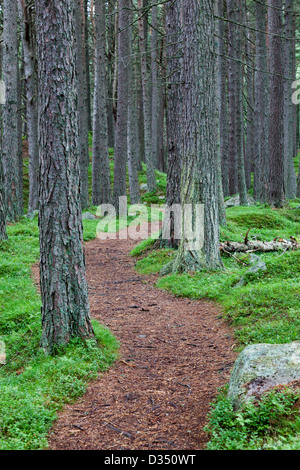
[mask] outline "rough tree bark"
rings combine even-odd
[[[101,204],[106,204],[111,202],[111,183],[109,159],[108,146],[108,125],[107,116],[106,83],[106,39],[105,16],[105,0],[94,0],[95,14],[95,58],[94,87],[93,131],[92,166],[92,204],[97,206]]]
[[[80,154],[80,167],[81,175],[80,179],[81,189],[81,198],[82,208],[88,207],[89,201],[88,173],[89,159],[88,134],[88,115],[87,92],[86,60],[85,31],[85,23],[84,0],[74,0],[74,16],[76,45],[76,59],[78,82],[78,99],[79,121],[79,132]]]
[[[287,199],[294,199],[296,195],[297,184],[293,158],[294,156],[294,106],[291,99],[291,89],[294,78],[294,43],[293,38],[294,34],[293,19],[293,12],[294,0],[285,0],[285,12],[284,16],[285,20],[284,59],[284,130],[284,167],[285,177],[284,181],[285,189],[285,195]]]
[[[80,176],[79,157],[80,151],[78,125],[76,57],[74,38],[73,5],[72,0],[59,0],[52,2],[45,0],[38,0],[36,4],[37,8],[37,34],[39,75],[39,147],[40,169],[39,216],[40,238],[40,278],[42,301],[42,322],[43,330],[41,345],[47,352],[54,353],[57,347],[66,345],[72,337],[93,338],[93,330],[91,325],[83,245],[79,182]]]
[[[17,29],[17,0],[3,0],[3,79],[6,89],[6,101],[3,107],[3,136],[2,155],[4,180],[5,204],[6,217],[8,221],[13,222],[17,220],[19,216],[19,172],[18,119],[18,52]]]
[[[37,96],[37,71],[36,48],[36,41],[35,20],[32,8],[29,7],[28,0],[25,4],[23,0],[19,0],[19,9],[21,21],[23,26],[22,39],[24,54],[24,68],[26,88],[26,109],[27,129],[28,141],[29,163],[29,192],[28,213],[38,209],[38,173],[39,169],[38,150],[38,119]]]
[[[283,0],[268,0],[269,11],[268,12],[269,50],[270,89],[270,108],[269,131],[269,159],[270,163],[269,174],[269,190],[268,199],[270,204],[280,208],[284,203],[285,196],[284,191],[284,165],[283,142],[284,133],[283,122],[283,112],[284,108],[283,103],[284,88],[283,83],[283,69],[282,46],[282,12]]]
[[[113,94],[114,65],[115,40],[116,40],[114,32],[115,22],[115,12],[116,0],[111,0],[108,2],[107,13],[107,99],[107,108],[108,130],[108,144],[109,148],[114,148],[115,140],[115,122],[114,117]]]
[[[182,111],[183,113],[181,74],[182,70],[182,29],[180,16],[181,0],[176,2],[170,1],[166,6],[165,26],[166,34],[167,76],[167,117],[166,121],[167,133],[167,158],[168,162],[167,175],[166,202],[166,215],[163,230],[164,237],[169,237],[162,242],[168,244],[174,247],[179,245],[179,239],[175,239],[174,213],[169,211],[170,207],[180,204],[180,188],[181,174],[182,152],[182,141],[183,137],[182,130],[183,123],[182,118]]]
[[[254,131],[255,121],[254,78],[253,67],[254,69],[253,45],[253,36],[251,31],[248,30],[246,39],[245,50],[247,68],[246,83],[247,94],[246,111],[246,133],[245,156],[245,172],[247,189],[249,190],[251,186],[251,176],[254,166],[255,144],[255,133]]]
[[[152,120],[151,125],[152,147],[152,159],[156,168],[158,168],[158,76],[157,53],[157,11],[156,0],[152,0],[152,14],[151,21],[152,25],[151,44],[151,71],[152,105],[151,116]]]
[[[222,266],[219,247],[219,224],[217,174],[217,158],[218,110],[216,92],[216,79],[215,70],[216,66],[214,0],[190,0],[182,3],[183,27],[183,115],[184,129],[181,190],[182,224],[181,239],[177,255],[173,263],[167,267],[167,271],[199,270],[204,268],[217,269]],[[197,221],[197,211],[200,215]]]
[[[218,19],[218,39],[217,37],[218,49],[217,65],[218,67],[218,90],[219,110],[220,132],[220,150],[222,173],[222,184],[224,195],[225,197],[229,196],[229,170],[228,125],[228,101],[227,78],[227,60],[224,56],[226,55],[226,37],[225,24],[224,20]],[[225,7],[224,0],[218,0],[217,5],[217,15],[220,17],[225,17]]]
[[[138,21],[139,33],[139,41],[141,61],[141,75],[142,81],[143,103],[144,136],[145,156],[145,160],[147,167],[147,183],[149,192],[156,190],[156,182],[153,157],[152,154],[151,119],[151,114],[149,90],[149,84],[147,66],[147,56],[146,41],[143,17],[143,9],[142,0],[137,0],[138,12],[139,17]]]
[[[130,200],[131,204],[139,204],[141,200],[139,188],[138,169],[140,158],[139,149],[138,122],[137,118],[138,114],[137,109],[137,96],[135,76],[135,67],[133,51],[133,33],[132,29],[133,15],[131,11],[129,11],[128,20],[129,48],[128,82],[129,84],[130,97],[128,101],[128,170],[129,184]]]
[[[266,202],[268,198],[269,157],[268,142],[269,108],[269,84],[267,56],[267,35],[263,32],[267,30],[267,13],[266,2],[255,2],[256,53],[255,64],[255,149],[254,172],[254,198],[259,201]]]
[[[128,109],[128,95],[129,91],[128,84],[128,69],[130,62],[129,57],[129,42],[128,19],[130,4],[129,0],[119,0],[118,8],[119,12],[118,37],[118,85],[117,108],[117,115],[115,137],[115,146],[114,187],[113,192],[114,202],[117,212],[119,207],[119,197],[126,196],[126,174],[127,152],[127,131]]]
[[[237,47],[236,43],[237,35],[236,31],[237,27],[236,23],[237,19],[236,3],[235,0],[227,0],[227,16],[229,20],[228,25],[228,55],[230,58],[228,61],[228,105],[229,127],[228,135],[229,143],[229,191],[230,195],[236,194],[238,191],[238,181],[237,158],[237,117],[236,113],[237,107],[237,63],[236,59],[237,51]]]

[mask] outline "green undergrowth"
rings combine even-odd
[[[19,223],[7,227],[9,239],[0,243],[0,341],[5,342],[6,364],[0,366],[0,449],[30,450],[43,449],[47,444],[47,434],[58,412],[64,404],[74,400],[83,394],[89,381],[95,379],[98,373],[107,369],[116,359],[118,352],[118,345],[111,333],[94,320],[93,325],[99,346],[89,342],[85,344],[75,339],[64,350],[60,350],[55,357],[46,356],[39,347],[41,332],[41,300],[31,274],[31,266],[39,259],[39,235],[37,219],[31,220],[24,218]]]
[[[41,300],[32,275],[32,265],[39,261],[39,233],[37,216],[33,220],[23,217],[17,224],[7,226],[9,239],[0,243],[0,349],[4,342],[6,355],[6,365],[0,365],[0,450],[34,450],[47,448],[47,438],[58,412],[64,404],[72,402],[83,395],[89,382],[96,378],[99,373],[108,369],[118,357],[119,346],[114,336],[96,321],[92,321],[98,345],[88,341],[84,344],[75,337],[66,348],[60,350],[54,357],[46,356],[39,346],[41,335]],[[141,214],[148,219],[159,220],[159,210],[150,213],[150,204],[162,204],[166,186],[166,175],[156,171],[157,189],[153,194],[142,191],[143,210],[133,211],[128,196],[128,210],[133,212],[126,221],[117,219],[116,225],[103,227],[105,231],[114,231],[131,224],[135,224]],[[91,220],[83,220],[83,232],[84,242],[95,238],[101,218]],[[29,188],[28,173],[28,158],[24,158],[24,213],[27,213]],[[140,185],[146,181],[146,168],[143,164],[143,170],[139,172]],[[113,149],[109,150],[112,181],[113,181]],[[97,216],[98,207],[90,206],[85,210]],[[89,171],[89,188],[91,196],[91,185],[92,169],[90,164]]]
[[[222,255],[224,268],[216,272],[206,270],[195,273],[172,274],[159,278],[156,285],[160,288],[165,289],[180,297],[188,297],[194,299],[207,299],[216,301],[221,305],[224,318],[232,328],[237,352],[249,344],[258,343],[284,344],[300,339],[300,250],[288,252],[256,253],[266,264],[267,270],[252,274],[247,273],[250,266],[248,254],[237,254],[233,256]],[[210,415],[208,429],[211,438],[208,448],[215,449],[244,449],[269,448],[299,448],[300,422],[298,410],[294,411],[288,399],[281,392],[253,408],[249,407],[240,414],[235,413],[230,402],[221,394]],[[247,207],[236,207],[227,209],[227,227],[221,227],[221,241],[231,241],[242,242],[250,228],[249,236],[264,241],[270,241],[277,237],[287,238],[294,237],[300,241],[300,200],[296,199],[284,208],[275,210],[263,205]],[[164,264],[168,263],[172,257],[176,255],[176,251],[158,248],[154,240],[144,241],[133,250],[132,254],[136,259],[136,269],[142,273],[158,273]],[[273,418],[277,411],[282,418],[282,428],[278,427]],[[263,426],[255,420],[256,413],[266,415]],[[245,283],[241,286],[237,285],[243,277]],[[294,396],[291,403],[298,401]]]
[[[211,408],[208,418],[208,424],[205,429],[210,438],[207,448],[209,450],[300,450],[300,422],[299,405],[300,393],[288,389],[282,390],[273,390],[263,395],[259,402],[250,402],[237,412],[235,412],[231,403],[226,396],[226,386],[219,393]]]

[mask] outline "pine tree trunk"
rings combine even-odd
[[[94,0],[95,10],[95,62],[94,85],[94,99],[93,122],[93,138],[92,161],[92,204],[96,206],[103,204],[111,203],[111,183],[109,159],[108,146],[108,130],[106,92],[106,39],[105,16],[105,0]]]
[[[29,162],[29,192],[28,213],[38,209],[38,173],[39,169],[38,150],[38,119],[37,96],[37,71],[36,48],[36,35],[34,19],[31,9],[21,0],[19,0],[19,7],[20,17],[22,21],[24,31],[22,34],[22,39],[24,54],[24,68],[26,88],[26,108],[27,130],[28,140]]]
[[[218,210],[217,155],[218,113],[215,70],[216,66],[214,5],[214,0],[190,0],[182,3],[183,27],[183,107],[183,117],[184,129],[181,192],[182,222],[182,234],[177,256],[170,268],[174,271],[179,272],[186,270],[197,270],[205,268],[217,269],[222,266],[219,248],[219,215]],[[193,236],[189,237],[189,231],[194,231]],[[199,208],[199,220],[195,218]],[[187,216],[191,207],[190,217]]]
[[[291,89],[294,78],[294,44],[293,37],[294,33],[293,20],[293,12],[294,0],[285,0],[285,28],[284,51],[284,75],[285,79],[284,84],[284,159],[285,177],[284,181],[285,191],[285,195],[287,199],[294,199],[296,195],[297,184],[293,158],[297,155],[294,154],[294,106],[291,99]]]
[[[117,107],[117,115],[115,141],[114,172],[114,203],[117,211],[119,207],[119,197],[126,196],[126,175],[127,153],[127,131],[128,109],[128,102],[129,90],[128,83],[129,51],[128,13],[130,5],[128,0],[119,0],[119,6],[118,4],[119,14],[118,37],[118,84]]]
[[[152,146],[152,159],[156,168],[158,168],[158,77],[157,54],[157,11],[156,0],[152,0],[152,23],[151,46],[151,68],[152,106],[151,114],[152,120],[151,126]]]
[[[79,158],[80,152],[78,122],[76,64],[76,54],[74,41],[73,4],[72,0],[59,0],[50,3],[46,0],[38,0],[37,5],[37,35],[39,70],[39,142],[40,176],[39,222],[40,232],[40,277],[42,301],[42,319],[43,333],[40,345],[48,352],[54,353],[57,347],[66,345],[73,336],[85,339],[93,337],[93,330],[91,325],[83,245],[79,183],[80,175]]]
[[[6,101],[3,107],[3,138],[2,151],[4,179],[5,207],[6,217],[8,221],[13,222],[17,220],[19,216],[19,165],[18,122],[18,52],[17,29],[17,0],[3,0],[3,79],[6,89]]]
[[[151,114],[149,90],[149,84],[147,66],[147,55],[146,40],[144,26],[144,22],[142,14],[142,0],[138,0],[137,2],[139,13],[138,11],[139,18],[138,22],[139,30],[139,39],[141,62],[142,91],[143,93],[143,109],[144,131],[145,159],[147,167],[147,179],[148,191],[151,192],[156,189],[156,182],[152,149],[151,122]]]
[[[248,202],[245,173],[245,160],[244,137],[244,111],[243,100],[244,76],[243,53],[244,46],[243,45],[243,31],[240,27],[236,29],[237,40],[236,41],[237,52],[236,50],[237,60],[236,68],[237,70],[237,114],[236,112],[237,124],[236,132],[237,140],[237,156],[238,178],[238,186],[240,201],[240,205],[248,206]],[[246,20],[245,3],[236,0],[236,7],[238,11],[237,19],[240,24],[245,24]]]
[[[87,94],[86,66],[85,47],[85,29],[84,0],[74,0],[74,20],[75,24],[76,50],[76,60],[78,83],[78,99],[79,121],[79,132],[80,154],[80,168],[81,174],[80,178],[81,190],[81,198],[82,208],[88,207],[89,201],[88,171],[89,161],[88,134],[88,117]]]
[[[137,95],[135,77],[134,78],[135,72],[133,50],[133,33],[132,28],[133,16],[130,10],[128,17],[129,50],[129,60],[128,71],[129,95],[130,97],[128,101],[128,172],[129,182],[130,200],[131,204],[139,204],[141,200],[139,188],[138,169],[138,165],[140,160],[139,147],[139,141],[137,119],[138,114],[137,111]]]
[[[228,125],[228,103],[227,76],[227,59],[223,58],[226,52],[225,24],[223,20],[218,19],[218,54],[217,58],[218,72],[218,89],[220,132],[220,151],[222,172],[222,186],[225,197],[229,196],[229,170]],[[225,17],[225,9],[224,0],[218,0],[217,11],[218,17]]]
[[[7,239],[6,226],[5,208],[4,201],[4,191],[2,163],[1,159],[0,162],[0,241]],[[0,144],[0,151],[2,146]]]
[[[115,16],[114,14],[115,10],[116,0],[111,0],[108,2],[107,17],[107,24],[108,22],[107,31],[107,91],[108,89],[107,96],[108,97],[107,104],[108,132],[108,144],[109,148],[114,148],[115,142],[115,128],[113,100],[113,89],[114,67],[114,55],[115,47],[114,22]]]
[[[267,202],[268,196],[269,161],[268,138],[269,114],[269,83],[267,57],[267,38],[265,32],[267,29],[267,13],[266,4],[259,2],[255,2],[255,9],[256,46],[255,73],[255,150],[254,173],[254,198],[261,202]]]
[[[18,167],[19,165],[18,174],[18,212],[19,217],[22,217],[24,212],[23,190],[24,186],[23,179],[23,160],[22,131],[23,133],[22,124],[22,104],[23,102],[22,95],[24,95],[23,88],[24,90],[23,83],[24,72],[23,59],[20,68],[19,63],[19,59],[18,57],[17,76],[17,112],[17,139],[18,147],[17,151],[18,157]],[[21,45],[18,37],[19,49]]]
[[[172,1],[166,5],[166,15],[165,19],[166,39],[167,71],[167,119],[166,123],[167,131],[167,157],[168,161],[167,176],[166,203],[167,207],[163,230],[164,237],[168,236],[168,244],[171,246],[179,246],[179,238],[175,239],[174,213],[169,211],[170,207],[180,204],[180,188],[181,176],[183,128],[183,120],[182,83],[181,71],[182,67],[182,36],[180,15],[181,1],[174,2]]]
[[[227,0],[227,16],[229,20],[228,25],[228,55],[230,58],[228,61],[228,105],[229,127],[228,137],[229,139],[229,191],[230,195],[236,194],[238,191],[238,169],[237,162],[238,158],[237,153],[237,80],[237,63],[236,59],[237,51],[237,46],[236,42],[237,36],[237,26],[235,23],[237,19],[236,3],[235,0]]]
[[[252,46],[253,40],[252,35],[250,30],[247,34],[247,38],[245,48],[246,60],[247,66],[246,87],[247,91],[246,114],[246,137],[245,160],[245,168],[246,184],[248,191],[251,186],[251,176],[254,165],[255,145],[255,135],[254,130],[255,116],[254,111],[255,107],[254,92],[254,75],[253,71],[254,65],[252,50]]]
[[[269,182],[269,203],[277,207],[281,207],[284,203],[285,196],[284,193],[284,165],[283,142],[284,133],[283,120],[283,96],[284,92],[283,79],[282,38],[281,40],[282,26],[282,8],[283,4],[282,0],[269,0],[268,22],[269,40],[269,59],[270,81],[270,109],[269,132],[269,159],[270,163]]]

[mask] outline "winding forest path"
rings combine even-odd
[[[134,260],[128,255],[135,243],[131,240],[101,240],[97,239],[86,244],[86,260],[92,316],[110,329],[121,343],[121,357],[113,367],[91,384],[83,398],[74,404],[66,406],[52,429],[49,441],[51,449],[86,450],[201,450],[208,439],[203,431],[210,402],[216,394],[217,389],[227,381],[235,355],[232,350],[233,340],[229,329],[220,318],[220,312],[214,303],[178,298],[154,287],[156,276],[141,276],[134,268]]]

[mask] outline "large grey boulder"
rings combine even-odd
[[[240,205],[240,199],[239,195],[236,195],[225,201],[225,208],[235,207]],[[247,197],[248,205],[251,206],[256,204],[256,202],[251,196],[247,195]]]
[[[238,409],[244,403],[260,395],[267,390],[280,384],[285,385],[296,380],[300,380],[300,341],[287,344],[255,344],[246,347],[238,357],[235,363],[230,379],[228,393],[228,398],[232,400],[235,408]]]

